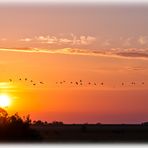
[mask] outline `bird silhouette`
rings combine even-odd
[[[21,81],[21,77],[19,80]]]
[[[131,82],[132,86],[133,85],[137,84],[135,82]]]
[[[45,84],[42,82],[40,82],[40,84]]]
[[[32,82],[33,82],[33,80],[29,81]]]
[[[34,83],[33,85],[35,86],[37,84]]]
[[[12,82],[12,79],[9,79],[10,82]]]
[[[74,82],[76,83],[77,86],[78,84],[78,82]]]
[[[105,85],[104,84],[102,81],[101,85]]]
[[[123,85],[124,85],[123,81],[122,84]]]
[[[27,81],[27,78],[25,78],[25,81]]]

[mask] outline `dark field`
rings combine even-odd
[[[34,121],[32,122],[29,115],[23,118],[20,117],[17,113],[11,116],[9,116],[5,110],[1,110],[0,119],[0,142],[6,142],[4,143],[13,142],[18,143],[22,142],[29,143],[27,142],[42,143],[102,143],[113,142],[115,143],[120,142],[125,143],[129,142],[136,143],[147,143],[148,141],[148,122],[146,122],[139,124],[103,124],[99,123],[95,124],[87,124],[89,123],[81,124],[65,124],[61,121],[53,121],[52,123],[44,122],[40,120]]]
[[[72,124],[54,125],[50,124],[52,125],[32,125],[31,128],[37,131],[38,131],[42,138],[41,142],[52,142],[56,143],[59,142],[70,143],[68,142],[75,143],[95,143],[104,142],[102,143],[111,142],[137,142],[148,142],[148,126],[140,124],[128,125],[120,124],[122,125],[113,125],[109,124],[107,125],[103,124],[99,125],[93,124]]]

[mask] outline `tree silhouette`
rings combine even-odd
[[[30,115],[26,116],[25,120],[23,120],[16,112],[14,115],[10,116],[8,116],[8,114],[4,109],[0,108],[0,141],[9,141],[13,142],[18,141],[16,142],[27,141],[40,141],[41,139],[41,137],[38,132],[34,130],[30,127],[31,122]]]

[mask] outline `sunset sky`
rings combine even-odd
[[[148,28],[148,5],[105,5],[101,4],[93,5],[67,5],[49,4],[33,5],[29,4],[19,5],[10,5],[0,5],[0,75],[0,94],[5,94],[9,96],[11,100],[11,105],[6,108],[9,114],[17,112],[21,115],[25,115],[30,114],[33,120],[41,120],[51,122],[55,120],[67,123],[95,123],[99,122],[104,123],[140,123],[148,120]],[[79,82],[81,79],[84,85],[76,85],[75,82]],[[29,80],[33,80],[36,85],[33,85]],[[65,80],[63,85],[58,83]],[[39,84],[40,80],[45,84]],[[8,81],[12,78],[12,82]],[[69,84],[72,80],[73,84]]]

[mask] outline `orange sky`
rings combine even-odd
[[[50,122],[54,120],[62,121],[66,123],[95,123],[99,122],[104,123],[135,123],[148,121],[148,111],[147,106],[148,90],[148,30],[147,32],[148,21],[146,17],[148,13],[148,6],[141,5],[137,6],[103,5],[92,5],[88,6],[76,5],[40,5],[11,5],[3,5],[0,10],[1,25],[0,30],[0,94],[8,94],[11,98],[12,103],[7,109],[9,113],[13,113],[17,112],[22,115],[30,114],[33,120],[46,120]],[[83,80],[83,85],[75,85],[79,80]],[[38,85],[34,86],[29,80],[32,80]],[[63,84],[58,83],[63,80],[67,81]],[[42,80],[45,84],[38,84]],[[135,85],[131,84],[133,82],[137,83]],[[10,77],[13,81],[9,82]],[[23,80],[28,77],[27,81]],[[100,82],[104,83],[103,87]],[[18,78],[22,78],[21,82]],[[95,87],[94,83],[98,84]],[[70,84],[71,81],[75,83]]]
[[[67,123],[89,122],[94,123],[98,122],[109,123],[127,123],[139,122],[147,120],[147,112],[148,114],[147,105],[148,101],[147,100],[148,92],[147,94],[148,81],[146,76],[147,74],[147,69],[134,69],[134,67],[143,67],[147,65],[147,60],[143,59],[131,59],[99,56],[77,55],[46,53],[35,53],[7,51],[0,51],[1,67],[1,82],[7,82],[1,86],[1,93],[9,94],[12,98],[12,103],[8,110],[11,113],[18,112],[23,115],[30,114],[33,119],[40,119],[50,121],[57,120],[61,120]],[[30,81],[32,79],[36,82],[42,81],[46,84],[34,86],[29,82],[25,82],[24,79],[21,83],[19,80],[20,76],[23,79],[27,77]],[[79,81],[80,79],[85,83],[81,86],[71,85],[69,81]],[[66,79],[66,83],[61,85],[57,85],[56,82],[62,81]],[[88,82],[95,83],[99,84],[95,87],[92,83],[89,87]],[[136,82],[135,86],[130,85],[132,81]],[[10,77],[14,82],[8,82]],[[104,81],[104,86],[99,85]],[[140,83],[144,81],[144,86]],[[124,82],[124,87],[120,84]],[[5,84],[6,88],[3,88]],[[9,89],[8,86],[12,86]]]

